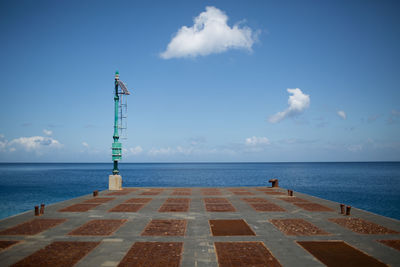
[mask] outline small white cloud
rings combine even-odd
[[[8,150],[11,152],[17,151],[16,150],[16,148],[12,147]]]
[[[337,110],[337,115],[343,119],[344,120],[346,120],[347,116],[345,112],[343,110],[339,110],[338,112]]]
[[[279,112],[269,117],[269,122],[272,123],[276,123],[281,121],[287,117],[295,116],[296,115],[300,114],[305,111],[304,110],[308,108],[310,104],[310,96],[306,94],[305,94],[298,88],[294,88],[296,89],[287,89],[287,92],[292,95],[290,95],[288,101],[288,103],[289,107],[285,110],[281,112]]]
[[[51,136],[53,133],[51,130],[43,129],[43,133],[48,136]]]
[[[236,23],[232,28],[227,24],[228,16],[222,11],[215,7],[210,6],[206,7],[206,11],[199,14],[194,20],[194,25],[191,27],[182,26],[168,45],[166,50],[160,54],[160,57],[164,59],[187,57],[205,56],[214,53],[219,53],[227,51],[229,49],[244,49],[250,51],[254,42],[257,40],[258,32],[254,33],[250,28],[245,26],[241,27]]]
[[[89,147],[89,144],[86,142],[82,142],[82,145],[85,147]]]
[[[0,139],[4,139],[5,136],[2,134],[0,134]]]
[[[134,154],[132,155],[137,155],[143,152],[143,148],[141,146],[137,146],[133,148],[131,148],[129,149],[130,153]]]
[[[359,144],[357,145],[351,145],[347,147],[348,150],[352,152],[358,152],[362,150],[363,149],[363,145]]]
[[[254,136],[252,137],[246,138],[245,143],[247,145],[253,146],[262,145],[269,145],[270,143],[269,139],[265,137],[258,137]]]
[[[40,152],[41,149],[48,148],[58,148],[62,147],[62,145],[59,141],[54,139],[50,137],[37,136],[33,136],[31,137],[22,137],[14,139],[7,144],[11,147],[13,147],[18,146],[28,151],[35,151]]]
[[[152,148],[148,153],[148,154],[153,156],[164,155],[170,155],[175,154],[175,150],[174,150],[169,147],[167,148],[162,148],[158,149]]]

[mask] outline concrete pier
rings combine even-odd
[[[51,205],[46,204],[44,213],[35,217],[34,210],[15,216],[0,221],[0,266],[25,266],[31,264],[38,266],[186,266],[205,266],[209,267],[228,266],[400,266],[400,221],[352,208],[349,215],[343,214],[339,203],[333,202],[277,187],[241,187],[237,188],[127,188],[113,191],[107,190]]]

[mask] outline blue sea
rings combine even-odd
[[[123,185],[127,187],[204,187],[269,186],[268,180],[272,178],[278,178],[281,187],[342,203],[392,218],[400,219],[400,162],[366,162],[364,163],[131,163],[120,164],[120,171],[123,178]],[[108,188],[108,176],[111,172],[112,163],[89,163],[85,164],[67,163],[0,163],[0,219],[29,210],[41,203],[49,204],[91,193],[95,190],[103,190]]]

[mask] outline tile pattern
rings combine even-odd
[[[316,212],[326,212],[335,211],[332,209],[327,207],[320,204],[307,202],[307,203],[294,202],[293,204],[307,211]]]
[[[126,203],[125,203],[123,203],[114,207],[107,212],[138,212],[145,204]]]
[[[23,259],[12,266],[52,266],[63,267],[72,266],[78,262],[82,258],[97,246],[101,242],[88,242],[66,241],[58,241],[52,243],[44,248]]]
[[[92,220],[90,221],[78,228],[69,233],[68,235],[89,236],[109,236],[122,226],[127,220],[123,219],[117,219],[115,220],[107,219],[105,220]]]
[[[301,219],[271,219],[270,222],[282,232],[286,235],[299,236],[323,235],[328,235],[329,233],[322,230],[316,226],[305,220]]]
[[[5,249],[10,247],[20,242],[21,241],[9,240],[0,240],[0,252]]]
[[[142,236],[184,236],[185,234],[187,222],[186,220],[151,220],[144,230],[142,234]]]
[[[397,250],[400,251],[400,240],[377,240],[380,242],[383,244],[384,244]]]
[[[213,236],[254,236],[255,234],[254,232],[246,222],[242,219],[237,219],[239,220],[209,220],[209,222],[211,230]]]
[[[209,196],[222,195],[222,193],[220,189],[216,188],[203,188],[202,190],[201,188],[202,195],[207,196]]]
[[[328,266],[387,266],[387,265],[364,253],[342,241],[298,241],[297,243],[300,245],[316,258],[323,263]]]
[[[350,232],[329,222],[328,218],[333,218],[338,213],[315,213],[315,211],[330,211],[334,205],[328,203],[324,206],[312,202],[310,198],[299,193],[297,197],[290,197],[280,188],[266,188],[161,188],[125,189],[113,197],[105,197],[109,191],[100,192],[100,196],[91,198],[83,197],[72,203],[79,203],[62,209],[68,211],[82,211],[82,213],[60,213],[56,210],[61,208],[64,204],[55,204],[55,208],[48,208],[44,216],[37,217],[33,220],[17,225],[30,217],[27,213],[13,218],[1,227],[18,225],[4,230],[0,246],[0,262],[7,266],[19,261],[21,265],[33,264],[38,265],[73,265],[82,258],[81,266],[115,266],[119,263],[123,266],[195,266],[196,264],[216,267],[218,261],[221,266],[280,266],[279,260],[289,266],[312,266],[320,264],[316,258],[327,259],[335,263],[346,264],[334,258],[346,252],[352,256],[345,259],[351,264],[353,258],[357,259],[354,264],[382,264],[375,259],[341,241],[344,232],[348,239],[376,246],[394,256],[400,248],[399,233],[379,225],[360,220],[351,216],[341,216],[332,220],[354,231]],[[72,221],[34,238],[51,243],[50,249],[39,244],[38,251],[24,259],[21,255],[28,255],[35,249],[31,244],[32,239],[29,235],[39,233],[53,226],[43,221],[39,223],[35,220],[47,220],[51,218],[67,217]],[[73,244],[91,240],[102,241],[101,247],[89,253]],[[300,244],[295,241],[316,240],[318,235],[330,235],[321,237],[323,244]],[[289,253],[283,254],[277,241],[283,243],[287,252],[297,250],[296,259]],[[324,245],[329,239],[334,240],[340,244],[332,248]],[[377,221],[385,225],[396,225],[377,215]],[[385,241],[382,236],[361,236],[357,233],[386,234]],[[11,243],[12,238],[24,243],[15,247]],[[299,247],[317,247],[311,254],[305,249]],[[67,243],[56,245],[60,238],[67,238]],[[114,249],[109,255],[104,255],[109,245]],[[281,251],[275,258],[266,246],[273,251]],[[308,221],[311,216],[318,222],[317,226]],[[60,257],[62,251],[63,259],[55,261],[54,255]],[[331,229],[329,234],[323,230],[325,225]],[[324,247],[332,253],[327,256],[324,251]],[[209,213],[209,211],[222,211],[226,213]],[[280,234],[278,230],[270,231],[276,227],[285,234]],[[14,234],[19,233],[19,237],[9,237]],[[83,212],[102,205],[90,212]],[[120,213],[104,213],[107,210]],[[108,260],[101,262],[103,256]],[[262,212],[271,212],[267,216]],[[396,231],[400,228],[392,226]],[[397,263],[394,258],[391,263]],[[368,261],[364,262],[366,256]]]
[[[176,267],[180,266],[181,257],[183,249],[183,242],[136,242],[127,253],[118,266],[121,267],[125,266],[128,267],[144,267],[148,266],[155,267]]]
[[[108,198],[98,197],[94,197],[94,198],[86,200],[87,201],[82,202],[83,204],[92,203],[105,203],[113,200],[116,198]]]
[[[221,267],[229,267],[252,266],[267,266],[276,267],[281,265],[271,253],[265,246],[262,242],[215,242],[215,246],[219,265]]]
[[[349,217],[351,218],[332,218],[328,220],[330,221],[338,224],[341,226],[360,234],[397,234],[400,232],[395,231],[368,221],[362,220],[364,219]]]
[[[186,212],[189,210],[190,200],[189,198],[168,198],[161,207],[160,206],[159,212]]]
[[[262,212],[283,212],[287,211],[283,208],[263,198],[243,198],[242,200],[250,205],[255,211]]]
[[[102,203],[92,203],[88,204],[75,204],[65,208],[59,210],[59,212],[86,212],[100,205]]]
[[[0,235],[35,235],[51,228],[55,227],[60,224],[66,221],[66,219],[33,219],[33,220],[26,222],[10,228],[0,231]]]
[[[191,189],[189,188],[178,188],[180,189],[175,189],[171,194],[171,195],[175,195],[180,196],[178,195],[187,196],[191,195]]]
[[[236,210],[229,201],[225,198],[206,198],[204,199],[206,210],[206,211],[211,212],[235,212]]]

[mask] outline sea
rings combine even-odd
[[[270,186],[269,179],[277,178],[281,187],[338,202],[385,216],[400,220],[400,162],[355,162],[349,163],[332,162],[328,163],[120,163],[119,167],[123,180],[123,186],[128,187],[228,187],[251,186]],[[106,190],[108,185],[108,177],[112,169],[112,163],[0,163],[0,218],[5,218],[26,211],[33,210],[34,206],[43,203],[47,205],[91,193],[95,190]]]

